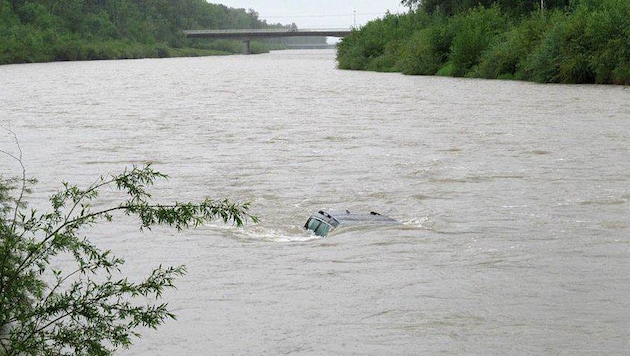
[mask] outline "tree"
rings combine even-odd
[[[226,46],[226,41],[187,39],[183,31],[193,29],[260,28],[273,28],[278,26],[259,19],[257,11],[231,8],[201,0],[52,0],[0,0],[0,64],[69,60],[110,59],[239,53],[243,48],[236,40]],[[258,51],[266,51],[274,46],[267,42],[263,45],[257,45]]]
[[[441,13],[445,15],[450,16],[466,11],[479,6],[490,7],[494,5],[498,5],[502,11],[508,14],[520,16],[529,14],[533,11],[540,9],[542,3],[538,0],[402,0],[401,4],[407,6],[411,9],[418,8],[422,8],[430,14],[437,13]],[[569,5],[570,0],[544,0],[544,7],[548,9],[557,8],[561,8]]]
[[[166,320],[175,318],[164,303],[159,304],[147,303],[148,298],[159,299],[165,288],[172,288],[174,280],[185,273],[185,266],[169,267],[158,266],[146,279],[136,282],[120,275],[120,268],[124,260],[112,255],[110,251],[100,249],[82,234],[86,228],[97,223],[112,221],[116,212],[139,217],[141,229],[149,229],[156,224],[166,224],[179,230],[196,226],[217,218],[240,226],[247,220],[258,220],[248,213],[249,205],[207,199],[200,203],[178,203],[166,205],[152,203],[148,188],[158,179],[163,179],[167,176],[154,170],[150,166],[134,167],[119,174],[101,178],[85,189],[64,182],[62,190],[49,198],[53,210],[42,214],[33,209],[28,210],[25,197],[34,181],[27,179],[21,155],[0,151],[20,164],[22,176],[18,178],[0,178],[0,355],[107,355],[122,347],[126,348],[132,344],[132,337],[140,336],[135,330],[139,327],[155,328]],[[123,193],[126,198],[118,205],[94,207],[100,192],[112,188]],[[64,268],[53,267],[53,261],[60,258],[73,261]]]

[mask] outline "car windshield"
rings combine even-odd
[[[313,231],[316,235],[321,236],[325,236],[330,232],[331,228],[331,226],[327,223],[318,219],[312,218],[310,219],[309,219],[306,225],[308,230],[309,230]]]

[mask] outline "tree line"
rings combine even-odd
[[[270,24],[260,19],[257,11],[230,8],[220,4],[213,4],[201,0],[0,0],[0,64],[51,61],[159,57],[236,53],[242,52],[242,44],[237,41],[217,40],[193,40],[185,38],[182,31],[186,29],[269,28],[288,28],[292,25]],[[252,50],[257,53],[281,46],[284,41],[258,41],[252,44]]]
[[[340,68],[347,69],[401,72],[405,74],[510,79],[556,83],[573,83],[630,84],[630,1],[622,0],[491,0],[402,0],[411,9],[406,15],[387,14],[384,18],[373,21],[344,38],[338,46],[337,60]]]
[[[512,15],[525,15],[535,10],[542,9],[556,9],[565,7],[570,4],[570,0],[402,0],[401,3],[411,8],[421,8],[429,14],[439,13],[451,16],[479,6],[488,7],[495,5],[501,8],[503,11]]]

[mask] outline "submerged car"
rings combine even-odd
[[[380,214],[376,212],[364,213],[352,213],[348,210],[336,212],[328,212],[320,210],[309,217],[304,227],[308,230],[319,236],[325,237],[331,232],[338,227],[366,225],[387,225],[400,224],[399,222],[389,217]]]

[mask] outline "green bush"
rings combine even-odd
[[[521,71],[523,79],[539,82],[558,82],[560,77],[559,70],[559,66],[560,62],[559,58],[561,49],[560,46],[562,39],[565,20],[565,14],[555,14],[553,24],[543,35],[540,42],[528,56],[522,60],[522,64]]]
[[[561,10],[562,0],[550,5],[557,10],[533,11],[527,16],[509,18],[495,6],[490,8],[478,7],[447,17],[441,11],[429,16],[422,7],[405,15],[373,21],[343,40],[338,49],[337,58],[341,69],[396,70],[408,74],[461,76],[526,80],[542,82],[628,84],[630,80],[630,0],[574,0],[570,6]]]
[[[518,65],[521,58],[525,55],[524,48],[519,46],[520,38],[520,33],[516,32],[510,32],[500,36],[501,38],[497,41],[486,51],[482,53],[479,64],[470,75],[475,77],[488,78],[513,78],[518,69]]]
[[[241,225],[248,219],[257,220],[248,213],[248,205],[207,199],[199,203],[155,204],[148,189],[155,181],[167,177],[149,167],[134,168],[118,175],[102,177],[85,189],[64,182],[62,190],[50,197],[51,209],[43,213],[29,208],[24,198],[34,181],[26,180],[24,167],[19,157],[0,150],[0,156],[14,158],[22,167],[22,178],[0,178],[0,355],[111,355],[118,349],[129,347],[141,327],[156,328],[166,320],[176,318],[165,303],[158,302],[165,289],[174,287],[174,280],[185,273],[185,266],[155,268],[150,275],[135,282],[123,275],[120,270],[125,260],[113,256],[109,250],[101,250],[84,235],[95,224],[111,222],[117,212],[138,218],[140,227],[145,229],[157,225],[169,225],[179,230],[217,219]],[[104,191],[123,193],[120,204],[99,201],[99,194]],[[69,261],[60,267],[54,260],[60,256]]]
[[[584,35],[588,40],[591,51],[589,60],[597,83],[606,83],[629,84],[629,79],[626,73],[630,63],[630,2],[626,0],[604,0],[598,7],[590,12],[587,21],[584,31]]]
[[[436,15],[433,22],[424,28],[415,31],[402,48],[398,65],[404,74],[414,74],[429,75],[436,74],[439,69],[448,59],[453,39],[455,35],[454,27],[446,18]]]
[[[630,85],[630,64],[626,63],[627,64],[620,65],[615,68],[612,73],[612,83],[622,85]]]
[[[509,30],[499,35],[486,51],[483,52],[479,64],[472,75],[478,77],[486,78],[519,79],[525,79],[525,75],[522,70],[525,60],[539,45],[545,32],[550,26],[550,16],[541,16],[538,14],[533,14],[510,28]]]
[[[337,47],[337,56],[338,66],[340,69],[359,70],[363,70],[366,68],[369,58],[364,55],[363,44],[358,42],[361,42],[361,37],[365,35],[358,31],[353,31],[352,33],[341,40]]]
[[[397,58],[387,54],[382,55],[372,59],[367,65],[365,69],[370,71],[385,72],[394,72],[398,71],[396,66]]]
[[[488,8],[478,7],[454,18],[455,36],[451,48],[449,59],[453,66],[452,76],[466,76],[480,62],[482,53],[486,50],[499,34],[505,31],[507,27],[507,20],[501,13],[497,7]]]
[[[407,42],[402,50],[398,65],[401,69],[402,73],[406,74],[423,75],[432,75],[436,73],[444,61],[439,54],[435,46],[435,40],[438,30],[436,27],[432,27],[415,32]]]
[[[338,46],[337,57],[340,69],[387,71],[399,71],[398,64],[402,47],[407,33],[411,32],[423,22],[422,18],[411,14],[403,15],[388,14],[382,19],[378,19],[370,22],[362,28],[343,38]],[[424,20],[429,19],[425,16]]]
[[[455,71],[455,66],[451,61],[447,62],[438,70],[437,75],[440,76],[456,76],[454,75]]]

